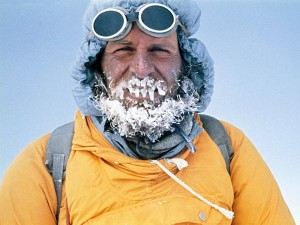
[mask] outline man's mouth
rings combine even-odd
[[[141,80],[135,77],[129,81],[127,86],[126,88],[130,94],[136,97],[137,98],[141,98],[141,97],[145,99],[149,98],[152,102],[157,97],[161,96],[165,96],[167,91],[167,88],[163,81],[156,81],[153,79],[149,77],[147,77]]]

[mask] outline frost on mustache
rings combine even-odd
[[[127,107],[124,105],[123,98],[124,89],[128,89],[132,93],[140,92],[144,97],[148,93],[152,101],[152,90],[157,90],[163,97],[166,93],[166,88],[161,81],[154,84],[154,80],[150,79],[139,80],[138,78],[134,78],[128,82],[122,84],[112,92],[115,94],[119,94],[119,98],[110,99],[103,94],[94,97],[95,107],[97,108],[105,115],[110,122],[111,126],[117,130],[121,136],[130,137],[138,136],[147,138],[152,142],[156,141],[167,131],[174,131],[173,124],[179,124],[183,119],[184,112],[193,112],[197,111],[197,107],[196,103],[199,101],[199,97],[191,80],[185,77],[178,83],[179,87],[178,95],[175,98],[167,97],[157,106],[152,102],[145,101],[136,103],[132,100],[132,107]]]
[[[152,78],[148,76],[141,80],[139,78],[135,77],[134,77],[130,80],[126,82],[121,82],[116,88],[112,90],[112,95],[120,99],[124,99],[124,90],[128,90],[129,93],[134,95],[134,96],[138,97],[141,95],[144,99],[148,96],[151,101],[154,101],[155,92],[157,91],[160,96],[165,96],[167,92],[167,87],[163,80],[162,82],[161,80],[156,81]]]

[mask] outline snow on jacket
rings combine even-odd
[[[124,155],[112,147],[97,129],[89,118],[77,113],[75,124],[75,131],[72,150],[68,163],[59,224],[64,225],[66,217],[66,206],[65,189],[71,224],[75,225],[84,224],[96,225],[107,224],[156,225],[191,224],[224,224],[245,225],[249,224],[260,225],[291,225],[295,224],[276,183],[270,171],[255,148],[242,132],[228,123],[222,122],[230,136],[235,153],[231,166],[231,176],[227,172],[224,160],[218,148],[205,131],[193,141],[198,151],[195,155],[185,150],[179,157],[187,161],[189,166],[180,171],[174,165],[170,165],[163,160],[159,161],[167,168],[196,191],[212,202],[235,213],[233,221],[229,220],[218,211],[193,196],[169,177],[155,164],[148,160],[137,160]],[[55,225],[56,197],[52,179],[44,165],[45,157],[45,148],[49,135],[38,140],[26,148],[13,163],[4,177],[0,192],[0,225]]]

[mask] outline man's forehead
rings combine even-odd
[[[178,49],[177,45],[172,44],[167,42],[157,42],[149,43],[148,41],[147,46],[149,48],[156,48],[154,47],[161,48],[166,48],[176,50]],[[137,44],[131,41],[125,40],[120,40],[111,42],[110,43],[109,45],[114,46],[125,46],[136,47],[137,45]]]
[[[177,47],[178,43],[177,33],[175,32],[165,37],[153,37],[145,33],[141,30],[140,30],[136,24],[134,24],[132,29],[127,36],[119,40],[111,41],[107,42],[110,44],[117,45],[126,45],[131,46],[142,43],[145,43],[149,45],[158,45],[162,46],[162,45],[171,47],[171,46],[175,45]]]

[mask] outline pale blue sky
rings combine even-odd
[[[198,1],[202,11],[202,20],[200,30],[195,36],[205,43],[215,63],[215,91],[211,104],[206,112],[231,123],[243,130],[256,146],[272,171],[280,186],[283,194],[296,220],[300,225],[300,174],[300,90],[300,31],[299,27],[300,17],[300,1],[208,1]],[[60,125],[73,120],[76,107],[70,91],[69,75],[77,50],[84,38],[81,27],[81,18],[89,0],[46,0],[42,1],[34,0],[0,0],[0,77],[0,125],[0,180],[11,162],[26,145]]]

